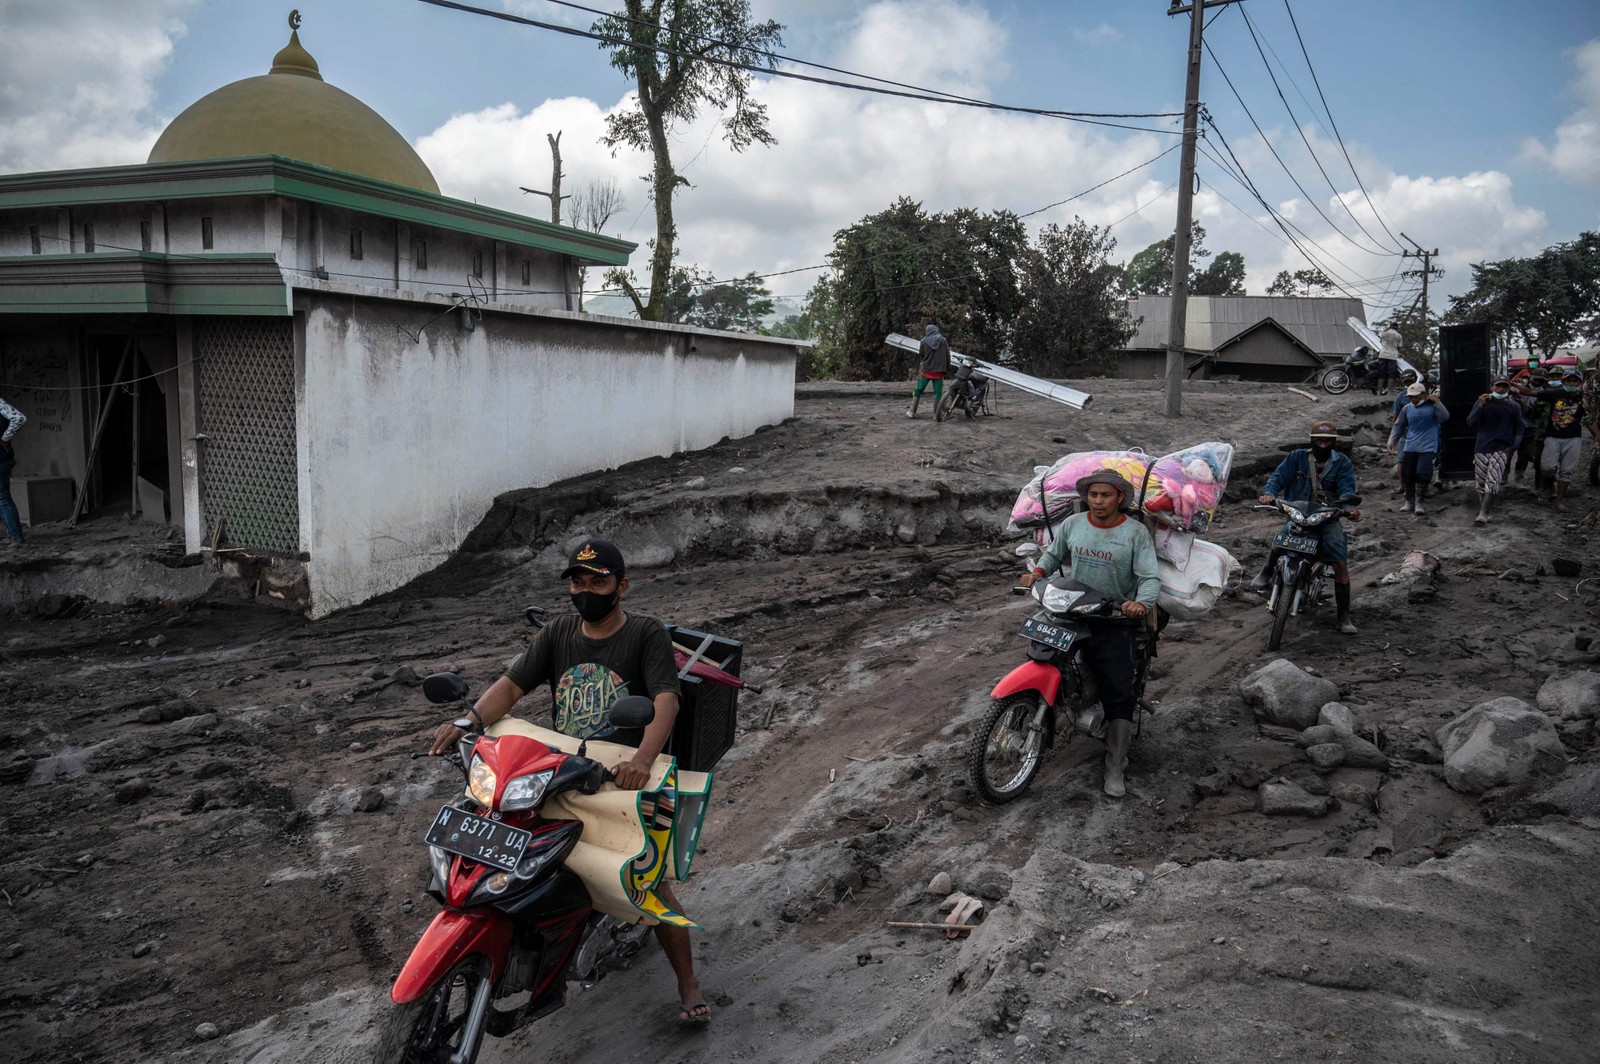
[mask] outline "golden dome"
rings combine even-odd
[[[264,155],[276,155],[438,194],[439,189],[430,171],[407,141],[376,112],[351,95],[323,81],[316,61],[301,45],[294,30],[288,44],[276,54],[270,73],[233,82],[201,98],[176,117],[159,137],[146,161],[158,163]]]

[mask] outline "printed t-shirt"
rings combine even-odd
[[[638,748],[644,729],[612,729],[605,717],[614,701],[629,695],[641,695],[652,699],[661,692],[682,693],[666,627],[653,618],[629,613],[621,629],[602,640],[592,640],[581,633],[581,617],[560,617],[542,629],[505,675],[526,693],[542,683],[549,683],[554,701],[554,728],[564,734],[597,738]]]
[[[1057,570],[1066,560],[1073,578],[1105,594],[1154,606],[1161,586],[1153,540],[1149,531],[1143,524],[1120,515],[1117,523],[1108,528],[1096,526],[1084,512],[1073,516],[1065,522],[1037,565],[1048,574]]]
[[[1584,405],[1581,391],[1568,392],[1563,388],[1553,388],[1537,392],[1535,398],[1546,405],[1548,412],[1545,422],[1547,437],[1559,439],[1577,438],[1581,436],[1584,417]]]

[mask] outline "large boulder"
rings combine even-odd
[[[1263,783],[1258,790],[1260,812],[1270,816],[1301,816],[1320,817],[1327,815],[1331,803],[1327,797],[1313,795],[1298,785],[1286,781]]]
[[[1600,673],[1578,671],[1561,673],[1551,676],[1541,687],[1537,696],[1538,709],[1551,713],[1555,713],[1565,720],[1600,717]]]
[[[1306,673],[1285,659],[1278,659],[1244,678],[1241,684],[1241,692],[1260,720],[1271,724],[1303,730],[1318,724],[1321,706],[1334,701],[1338,695],[1337,686],[1326,680]]]
[[[1536,771],[1560,771],[1565,765],[1565,753],[1552,722],[1542,713],[1514,697],[1503,697],[1477,705],[1441,727],[1436,734],[1444,755],[1443,774],[1448,786],[1463,793],[1479,793],[1497,785],[1521,783]]]
[[[1334,727],[1338,731],[1351,734],[1354,730],[1354,719],[1351,710],[1343,704],[1338,702],[1332,702],[1320,707],[1318,724]]]

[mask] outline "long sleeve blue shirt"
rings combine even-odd
[[[1441,438],[1441,427],[1450,417],[1448,409],[1438,400],[1431,402],[1413,403],[1403,407],[1395,423],[1389,440],[1391,444],[1404,439],[1403,450],[1409,453],[1439,453]]]
[[[1520,445],[1527,429],[1519,404],[1513,399],[1492,400],[1480,398],[1474,405],[1467,418],[1467,424],[1477,430],[1475,453],[1484,454],[1507,450],[1516,450]]]

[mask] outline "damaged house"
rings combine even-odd
[[[180,528],[190,554],[220,543],[269,559],[272,588],[322,615],[400,586],[451,554],[501,493],[745,435],[793,415],[795,342],[579,313],[579,267],[626,265],[633,243],[443,196],[427,166],[396,129],[356,98],[327,83],[295,32],[265,74],[229,84],[195,102],[166,128],[144,164],[0,176],[0,392],[29,417],[12,489],[31,524],[68,518],[82,494],[85,513],[133,513]]]
[[[1245,380],[1293,383],[1314,380],[1328,365],[1337,364],[1363,342],[1345,321],[1350,317],[1366,322],[1363,302],[1353,298],[1252,296],[1192,296],[1188,297],[1185,336],[1188,374],[1201,378],[1231,376]],[[1171,299],[1163,295],[1143,295],[1128,300],[1131,318],[1142,321],[1126,349],[1117,355],[1117,376],[1128,379],[1159,378],[1165,375]]]

